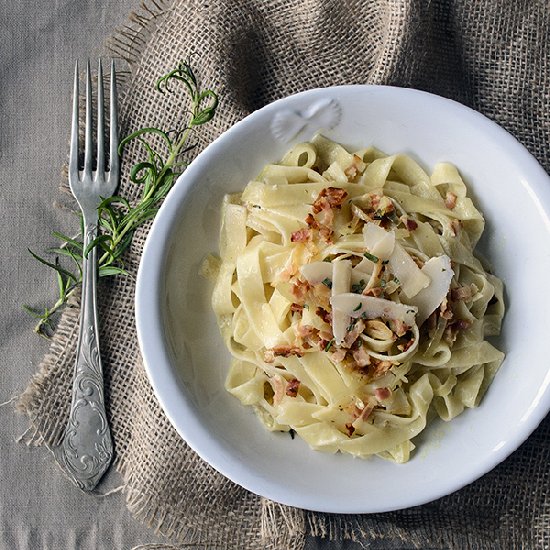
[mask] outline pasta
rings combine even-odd
[[[375,455],[401,463],[409,460],[415,438],[435,415],[447,421],[479,403],[505,356],[485,339],[499,333],[504,312],[502,281],[487,271],[473,252],[484,227],[483,217],[475,207],[456,168],[447,162],[436,165],[430,177],[411,157],[402,154],[386,155],[372,147],[351,153],[342,146],[319,135],[310,142],[298,144],[277,164],[267,165],[256,180],[249,183],[241,193],[226,196],[223,207],[219,259],[209,258],[208,271],[216,276],[212,304],[224,340],[232,356],[225,388],[244,405],[253,407],[268,430],[293,431],[316,450],[349,453],[360,458]]]

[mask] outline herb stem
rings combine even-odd
[[[72,270],[61,265],[57,256],[54,263],[31,253],[40,262],[55,270],[59,289],[59,297],[53,306],[42,311],[26,306],[25,309],[39,321],[34,330],[45,337],[53,330],[53,315],[59,312],[82,282],[82,258],[94,248],[101,248],[98,258],[99,276],[125,275],[123,255],[130,245],[135,231],[147,221],[154,218],[161,204],[179,175],[188,164],[178,158],[195,146],[188,145],[193,129],[208,122],[214,117],[218,104],[218,95],[212,89],[202,89],[189,63],[182,61],[175,68],[157,80],[156,89],[161,93],[172,93],[171,83],[183,84],[190,100],[190,107],[181,109],[184,116],[182,129],[173,134],[154,127],[145,127],[131,133],[122,140],[119,147],[119,154],[129,142],[137,140],[146,152],[146,156],[131,168],[129,177],[132,182],[143,186],[141,196],[133,206],[124,196],[112,196],[102,201],[98,207],[99,227],[98,236],[84,248],[81,231],[80,238],[67,237],[59,232],[54,232],[54,236],[62,241],[61,247],[51,250],[74,264]],[[145,138],[160,138],[165,149],[162,153],[155,150],[154,142]]]

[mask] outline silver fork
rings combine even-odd
[[[96,298],[97,264],[96,246],[82,260],[82,292],[80,324],[72,393],[72,400],[69,418],[61,443],[53,450],[57,461],[81,489],[90,490],[94,488],[111,463],[113,455],[113,446],[105,408],[103,374],[99,348],[97,304]],[[111,62],[110,95],[110,164],[109,171],[105,171],[103,71],[100,59],[97,82],[97,170],[92,172],[93,153],[92,88],[90,62],[87,63],[86,84],[86,118],[84,163],[83,172],[79,171],[78,137],[79,133],[78,113],[79,109],[78,62],[75,69],[71,140],[69,162],[69,185],[82,211],[84,226],[84,250],[98,234],[98,207],[101,201],[114,193],[119,181],[119,167],[116,92],[114,61]]]

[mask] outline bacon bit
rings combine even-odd
[[[340,208],[345,199],[347,198],[348,194],[344,189],[333,187],[329,187],[321,190],[317,199],[313,204],[313,212],[317,213],[324,209],[326,204],[328,204],[330,208]]]
[[[365,324],[362,319],[358,319],[353,326],[353,328],[346,333],[342,346],[349,349],[357,339],[361,333],[362,334],[365,329]]]
[[[272,388],[274,393],[273,400],[273,404],[275,405],[279,404],[282,400],[285,394],[286,381],[280,376],[276,375],[269,378],[269,382]]]
[[[384,292],[384,289],[380,287],[373,287],[366,289],[361,293],[365,296],[370,296],[377,297],[381,296]]]
[[[332,243],[332,239],[333,231],[332,229],[326,226],[321,226],[319,233],[321,238],[325,243],[330,244]]]
[[[347,350],[342,348],[338,348],[332,353],[330,355],[331,360],[336,363],[341,363],[345,358],[347,351]]]
[[[325,323],[330,324],[331,324],[332,318],[332,314],[321,307],[317,307],[315,312],[317,316],[319,316]]]
[[[375,369],[372,371],[373,378],[377,378],[385,374],[391,368],[392,364],[390,361],[372,359],[373,364]]]
[[[414,220],[407,218],[405,224],[408,231],[413,231],[417,229],[418,227],[418,223]]]
[[[290,307],[290,311],[295,312],[302,312],[304,307],[305,306],[296,303],[292,303]]]
[[[312,229],[319,230],[320,227],[318,222],[310,212],[306,217],[305,221],[310,228]]]
[[[312,205],[312,213],[308,214],[305,220],[310,229],[319,231],[320,239],[327,243],[332,243],[334,216],[334,209],[339,209],[344,201],[348,194],[344,189],[332,187],[328,187],[321,190],[317,198]]]
[[[392,393],[390,389],[386,387],[382,387],[384,388],[377,388],[375,391],[375,396],[379,402],[387,399],[391,396]]]
[[[319,332],[316,328],[309,325],[298,325],[296,330],[298,338],[298,342],[296,342],[301,344],[301,348],[305,350],[318,345],[319,341]]]
[[[309,336],[318,332],[316,328],[310,325],[303,325],[299,324],[297,327],[296,331],[297,335],[301,338],[305,338]]]
[[[331,209],[330,204],[324,193],[323,194],[324,188],[320,193],[317,199],[312,203],[313,214],[317,214],[323,210],[329,210]]]
[[[445,202],[445,206],[449,209],[454,209],[456,205],[457,201],[457,195],[449,191],[446,194]]]
[[[471,286],[462,286],[451,290],[451,300],[456,302],[459,301],[471,301],[473,294]]]
[[[358,368],[362,368],[370,364],[370,360],[371,360],[370,356],[363,346],[361,346],[352,352],[352,356]]]
[[[409,330],[410,329],[409,325],[405,324],[401,319],[393,319],[389,321],[389,326],[391,330],[395,333],[397,337],[401,337],[405,335]]]
[[[456,219],[452,219],[454,220],[451,220],[450,225],[451,231],[455,237],[458,236],[461,231],[463,225],[461,220]]]
[[[352,178],[356,176],[358,172],[357,167],[353,164],[344,170],[344,174],[349,178]]]
[[[307,281],[303,281],[298,278],[294,283],[292,287],[291,292],[298,302],[303,302],[308,292],[311,288],[311,284]]]
[[[279,356],[288,357],[294,355],[301,357],[303,356],[303,351],[296,346],[279,345],[281,346],[276,346],[271,349],[266,351],[272,351],[275,356]]]
[[[355,427],[351,424],[353,423],[346,423],[345,426],[347,433],[348,437],[351,437],[355,431]]]
[[[344,170],[345,175],[349,178],[352,178],[356,176],[359,171],[362,164],[364,165],[362,158],[355,154],[353,154],[353,158],[352,163],[349,167]]]
[[[292,233],[291,236],[291,242],[306,242],[312,239],[311,230],[306,228],[303,228]]]
[[[286,390],[286,395],[290,397],[295,397],[298,395],[299,385],[300,387],[300,382],[298,379],[294,378],[287,383]]]
[[[319,336],[325,343],[325,347],[329,344],[327,343],[333,339],[333,335],[331,331],[326,330],[322,330],[320,331],[319,332]]]

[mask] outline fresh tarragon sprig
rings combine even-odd
[[[23,308],[38,320],[35,330],[39,335],[50,336],[54,328],[57,315],[82,282],[82,258],[95,246],[98,250],[98,276],[128,275],[123,262],[123,254],[130,246],[135,230],[148,220],[154,218],[161,204],[173,185],[177,177],[188,164],[181,157],[196,146],[188,142],[195,127],[208,123],[214,117],[218,103],[218,95],[211,89],[202,89],[189,62],[181,61],[177,67],[157,80],[156,89],[163,94],[173,92],[172,84],[184,85],[190,104],[184,111],[185,117],[180,130],[167,132],[153,127],[142,128],[125,137],[120,143],[119,154],[131,141],[138,140],[146,154],[144,159],[133,166],[129,176],[131,181],[142,186],[141,195],[134,205],[123,196],[112,196],[102,201],[98,207],[100,233],[84,250],[82,220],[79,236],[71,237],[56,231],[52,235],[60,241],[60,246],[50,249],[54,259],[50,261],[29,250],[34,258],[55,271],[58,286],[59,296],[53,305],[42,310],[27,306]],[[155,148],[154,142],[162,144],[164,150],[160,153]]]

